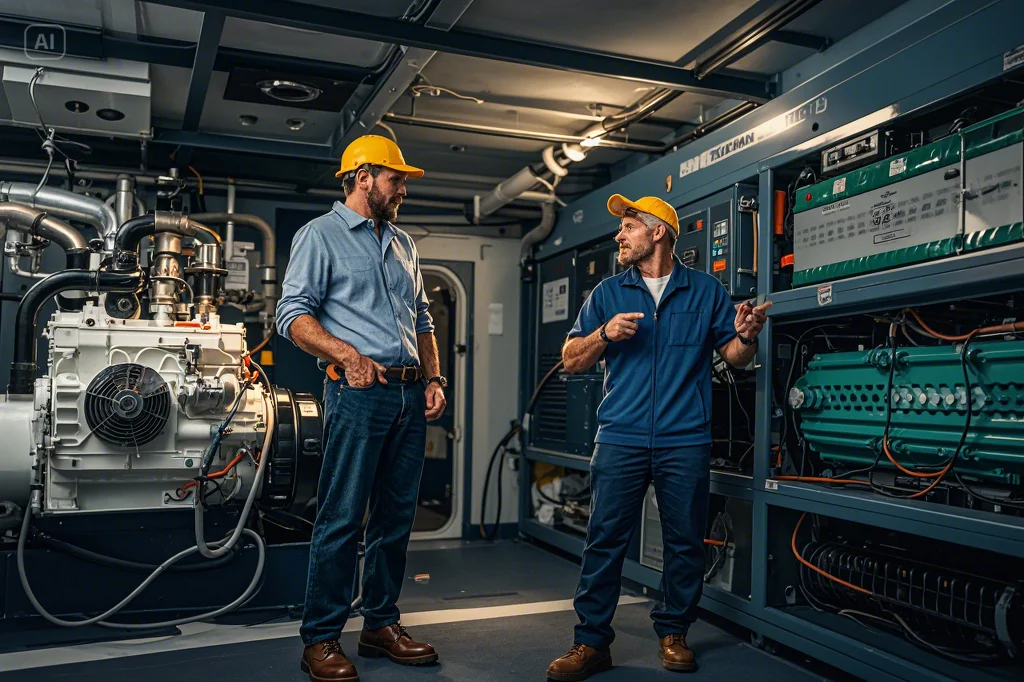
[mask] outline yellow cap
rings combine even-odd
[[[406,164],[401,151],[396,143],[388,138],[376,135],[366,135],[358,138],[348,145],[342,155],[340,169],[334,177],[340,177],[357,169],[364,164],[380,165],[396,171],[408,173],[410,177],[419,178],[424,176],[424,170]]]
[[[631,209],[652,215],[658,218],[674,230],[678,237],[679,231],[677,211],[670,205],[661,199],[652,196],[644,197],[634,202],[619,194],[614,194],[608,201],[608,209],[611,214],[622,217],[627,209]]]

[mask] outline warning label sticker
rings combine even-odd
[[[894,160],[890,163],[889,176],[892,177],[896,175],[900,174],[904,172],[906,168],[906,158],[899,158]]]
[[[1024,64],[1024,45],[1022,45],[1003,54],[1003,70],[1006,71]]]

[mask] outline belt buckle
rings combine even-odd
[[[406,371],[411,368],[406,366],[402,366],[401,375],[401,381],[404,382],[406,381]]]

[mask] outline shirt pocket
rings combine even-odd
[[[705,335],[703,331],[703,314],[699,311],[687,311],[683,312],[672,312],[670,315],[669,346],[697,346],[701,345]]]
[[[411,302],[413,301],[415,290],[415,264],[413,260],[396,257],[396,261],[398,265],[395,271],[395,278],[394,287],[395,291],[398,295]]]
[[[374,261],[370,258],[366,256],[344,256],[337,259],[339,270],[343,273],[348,273],[365,272],[374,268]]]

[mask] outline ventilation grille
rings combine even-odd
[[[105,442],[120,446],[137,448],[150,442],[158,436],[168,421],[171,401],[168,386],[156,371],[149,367],[131,363],[125,363],[107,367],[94,377],[87,388],[85,402],[85,416],[90,429],[99,438]]]
[[[534,442],[546,441],[550,444],[564,445],[566,437],[567,421],[567,387],[565,382],[559,379],[557,372],[548,382],[541,391],[534,412],[536,422]],[[537,377],[538,382],[557,364],[561,361],[561,354],[541,354]]]

